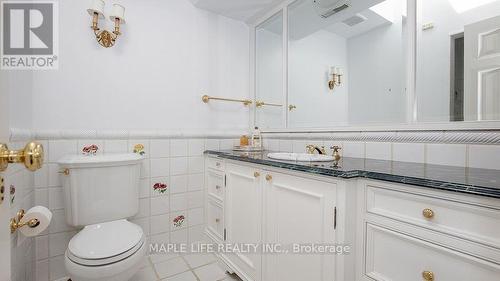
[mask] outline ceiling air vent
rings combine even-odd
[[[367,20],[368,19],[364,16],[360,14],[357,14],[343,21],[342,22],[347,25],[351,27],[352,27],[363,22]]]
[[[350,1],[348,0],[311,0],[313,1],[313,5],[316,11],[321,17],[326,18],[327,18],[346,9],[350,7]]]

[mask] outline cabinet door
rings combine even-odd
[[[264,243],[280,243],[284,249],[294,245],[327,244],[333,245],[335,241],[335,222],[336,184],[312,180],[276,173],[264,172],[266,180],[264,186]],[[333,281],[335,277],[335,254],[327,254],[295,253],[291,251],[285,254],[264,254],[264,281]]]
[[[227,164],[226,170],[225,217],[226,223],[226,242],[233,244],[261,244],[262,206],[262,185],[260,179],[260,170],[246,166]],[[227,255],[236,271],[248,280],[261,280],[261,257],[260,253],[248,253],[240,252]]]

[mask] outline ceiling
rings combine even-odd
[[[201,9],[207,10],[215,13],[238,20],[246,22],[250,20],[256,15],[284,1],[285,0],[190,0],[195,6]]]

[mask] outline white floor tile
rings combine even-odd
[[[154,264],[166,261],[180,256],[176,253],[166,253],[164,254],[154,254],[150,255],[150,258],[151,260]]]
[[[190,254],[192,255],[187,255],[183,257],[191,268],[194,268],[209,264],[215,261],[216,261],[216,257],[214,255],[210,254]]]
[[[225,279],[227,276],[223,269],[216,263],[212,263],[214,264],[207,265],[194,270],[195,274],[196,274],[200,281],[216,281]]]
[[[130,280],[131,281],[154,281],[158,280],[158,279],[152,267],[148,266],[138,271]]]
[[[173,276],[178,274],[189,270],[188,266],[187,265],[182,258],[178,257],[164,262],[154,264],[155,269],[158,274],[160,278],[164,278]]]
[[[181,274],[170,277],[171,278],[162,279],[162,281],[197,281],[197,279],[191,270],[187,272],[181,273]]]

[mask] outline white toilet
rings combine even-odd
[[[59,161],[60,167],[63,171],[63,183],[66,217],[68,225],[84,228],[70,240],[65,256],[65,267],[72,281],[125,281],[130,279],[138,270],[145,257],[147,249],[144,233],[140,227],[126,220],[138,213],[139,203],[139,185],[141,156],[135,154],[115,154],[99,156],[66,156]]]

